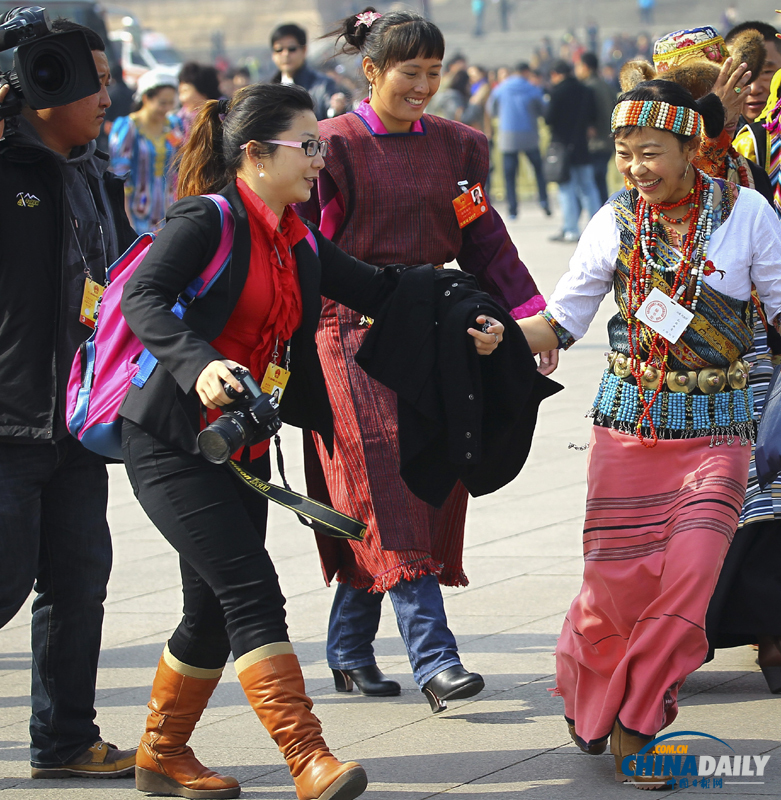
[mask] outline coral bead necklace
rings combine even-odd
[[[636,427],[636,435],[645,446],[654,447],[658,438],[650,411],[665,385],[670,342],[638,319],[635,314],[653,289],[655,272],[663,278],[657,287],[694,314],[700,296],[708,247],[713,225],[714,181],[696,169],[694,187],[677,203],[648,204],[640,195],[636,207],[636,228],[634,248],[630,259],[627,316],[630,371],[636,381],[639,401],[642,408]],[[668,264],[658,261],[657,248],[664,218],[673,224],[688,221],[687,233],[680,249],[678,262]],[[650,400],[646,400],[641,380],[650,366],[659,371],[659,382]],[[689,203],[691,207],[681,219],[669,219],[662,213]],[[644,424],[651,430],[650,441],[643,435],[642,428]]]
[[[697,207],[694,201],[697,185],[696,172],[695,174],[695,183],[692,188],[686,195],[676,202],[654,204],[654,208],[658,211],[659,218],[670,224],[680,224],[689,220],[693,215]],[[664,211],[669,211],[683,206],[689,204],[689,208],[681,218],[671,218],[664,214]]]

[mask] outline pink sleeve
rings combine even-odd
[[[324,168],[320,173],[316,185],[312,191],[309,201],[296,204],[295,209],[300,216],[317,225],[321,233],[330,241],[343,224],[345,216],[344,200],[335,183],[328,172]]]
[[[537,294],[524,303],[512,309],[510,313],[513,318],[517,320],[533,316],[546,308],[546,302],[542,295]]]

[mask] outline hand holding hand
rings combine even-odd
[[[227,383],[238,392],[243,392],[243,386],[230,370],[240,368],[244,369],[242,365],[228,359],[211,361],[199,376],[196,382],[195,389],[203,405],[210,409],[219,408],[234,401],[225,394],[223,383]]]
[[[480,326],[480,330],[473,328],[468,328],[467,333],[475,339],[475,346],[479,355],[488,355],[494,351],[503,338],[504,326],[498,321],[484,315],[479,315],[476,319],[477,324]]]
[[[552,350],[539,353],[540,363],[537,371],[543,375],[549,375],[557,369],[559,361],[559,349],[554,349]]]

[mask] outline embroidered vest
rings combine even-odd
[[[721,293],[704,281],[694,318],[676,344],[670,344],[669,369],[698,369],[708,366],[726,367],[749,350],[754,340],[748,313],[749,302],[736,299]],[[635,241],[635,211],[633,199],[629,192],[625,191],[611,201],[620,233],[620,245],[614,280],[614,296],[620,312],[608,322],[608,331],[611,347],[618,352],[629,354],[627,323],[629,264]],[[678,259],[672,248],[660,240],[657,245],[657,261],[666,264],[676,264]],[[671,290],[661,274],[654,272],[653,284],[669,295]],[[724,188],[725,198],[731,187],[728,183]]]
[[[703,282],[694,318],[677,342],[670,345],[668,368],[694,370],[709,366],[726,367],[749,350],[753,340],[753,332],[749,326],[748,303],[725,295]],[[683,438],[711,436],[711,444],[730,443],[737,437],[743,445],[754,438],[753,395],[750,385],[743,389],[726,391],[708,395],[662,391],[650,413],[659,438]],[[607,324],[611,349],[629,355],[627,324],[629,265],[635,241],[635,210],[632,196],[625,190],[611,201],[620,233],[620,245],[614,280],[614,295],[619,311]],[[642,410],[636,385],[617,376],[607,369],[604,373],[590,413],[596,423],[634,436]],[[668,244],[657,242],[657,259],[660,263],[675,264],[678,258]],[[721,183],[724,203],[729,210],[734,202],[734,185]],[[670,287],[659,272],[653,274],[653,284],[669,295]],[[644,396],[649,402],[654,393],[646,389]],[[643,434],[648,435],[651,429],[643,426]]]

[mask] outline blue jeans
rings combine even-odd
[[[508,213],[512,216],[517,215],[518,208],[516,183],[519,164],[519,151],[503,153],[503,164],[506,198],[508,206]],[[544,208],[548,207],[547,185],[544,178],[542,161],[539,148],[523,151],[533,168],[538,188],[538,194],[540,205]]]
[[[594,176],[594,169],[592,164],[570,165],[570,180],[559,185],[559,195],[563,221],[562,229],[564,233],[579,235],[579,228],[578,221],[581,209],[585,209],[589,220],[601,206],[597,187]]]
[[[455,638],[448,627],[441,591],[436,576],[427,575],[413,581],[400,580],[388,593],[393,604],[399,630],[406,647],[415,681],[421,688],[433,677],[444,670],[461,663]],[[330,615],[327,648],[327,660],[331,669],[350,669],[375,664],[373,643],[379,626],[383,593],[372,593],[365,589],[357,589],[341,582],[337,587]]]
[[[0,444],[0,627],[6,624],[24,603],[34,583],[36,594],[32,610],[31,764],[37,767],[56,766],[71,761],[100,739],[100,731],[94,720],[95,687],[103,619],[103,605],[112,562],[111,540],[106,519],[109,480],[103,459],[89,451],[69,436],[57,443],[23,444]]]

